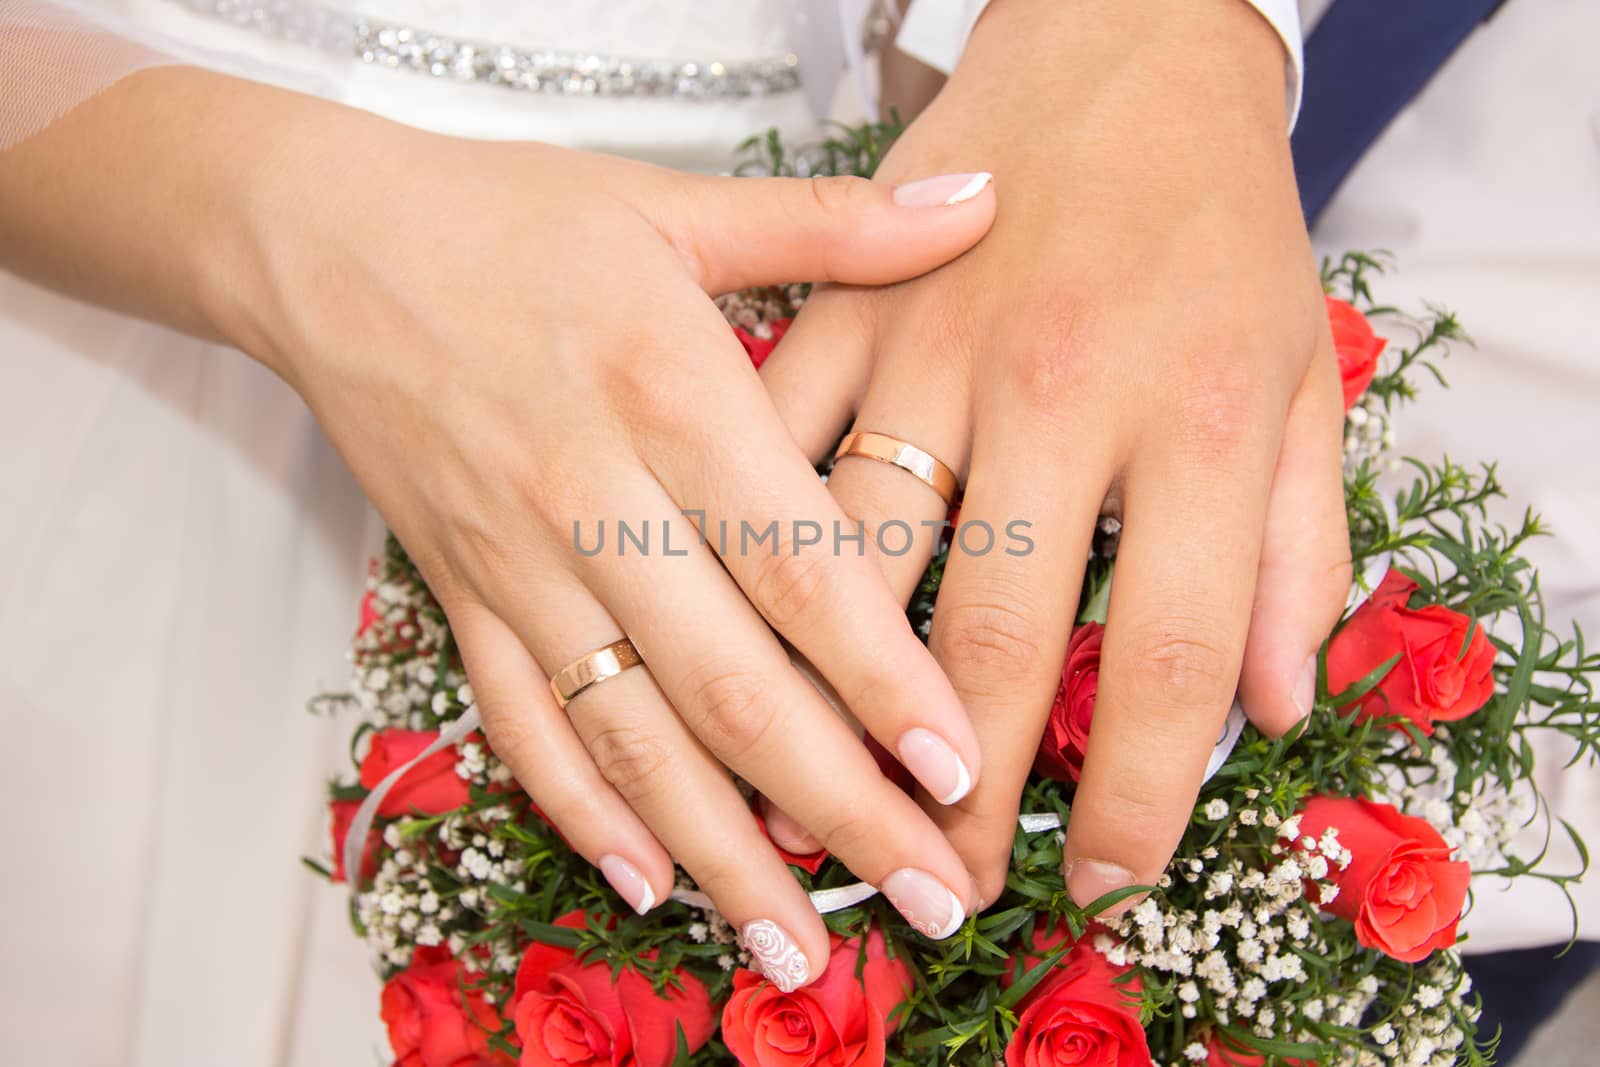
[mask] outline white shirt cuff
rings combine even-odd
[[[947,74],[954,69],[975,24],[990,0],[912,0],[896,38],[896,45],[902,51]],[[1286,96],[1292,129],[1300,111],[1303,71],[1302,33],[1297,0],[1246,0],[1263,16],[1278,34],[1286,50]]]

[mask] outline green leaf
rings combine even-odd
[[[1107,893],[1096,899],[1081,909],[1086,916],[1092,917],[1133,896],[1155,892],[1158,887],[1151,885],[1133,885],[1120,888]]]
[[[575,929],[538,921],[524,920],[519,925],[520,930],[533,940],[552,946],[577,950],[584,942],[581,932]],[[498,887],[490,886],[491,892]]]
[[[997,1007],[1005,1009],[1013,1008],[1046,977],[1071,949],[1071,944],[1064,944],[1027,971],[1008,989],[1004,992],[997,1002]]]
[[[1396,653],[1371,672],[1340,693],[1331,695],[1329,700],[1335,707],[1343,708],[1359,700],[1374,690],[1402,659],[1404,653]]]

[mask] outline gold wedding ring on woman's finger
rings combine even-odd
[[[631,668],[642,665],[643,661],[632,642],[625,637],[578,657],[555,674],[551,679],[550,685],[557,704],[564,709],[576,697],[590,688],[618,675]]]
[[[953,504],[959,490],[957,478],[951,468],[929,453],[907,441],[885,434],[868,431],[850,432],[841,442],[834,456],[835,462],[847,456],[856,456],[890,464],[908,472],[930,487],[948,504]]]

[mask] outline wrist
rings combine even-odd
[[[1226,115],[1256,122],[1276,134],[1286,135],[1285,84],[1286,58],[1284,40],[1250,0],[1076,0],[1070,5],[1054,0],[992,0],[974,27],[966,49],[952,79],[994,86],[1011,83],[1053,101],[1057,114],[1073,110],[1075,98],[1096,98],[1108,90],[1136,95],[1140,89],[1170,114]]]
[[[247,83],[224,110],[229,135],[218,137],[207,192],[221,207],[214,227],[191,235],[198,297],[213,333],[268,367],[297,388],[293,307],[304,287],[299,276],[317,267],[307,258],[320,243],[316,228],[324,200],[335,196],[354,178],[342,162],[344,147],[363,126],[382,122],[364,113],[316,98]]]

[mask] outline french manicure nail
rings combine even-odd
[[[956,932],[965,920],[965,910],[959,898],[932,874],[913,868],[902,868],[887,876],[880,887],[881,892],[921,935],[936,940],[943,940]]]
[[[741,942],[765,977],[783,993],[792,992],[806,982],[809,976],[809,963],[788,933],[772,920],[762,919],[746,923],[741,930]]]
[[[893,193],[894,203],[907,207],[927,207],[950,206],[962,203],[978,195],[992,180],[992,175],[986,172],[943,175],[914,181],[898,186]]]
[[[1109,893],[1135,884],[1135,878],[1131,871],[1119,865],[1090,859],[1079,859],[1067,864],[1065,881],[1070,897],[1081,909]],[[1098,913],[1097,918],[1112,918],[1137,904],[1137,897],[1128,897]]]
[[[1308,717],[1313,710],[1318,663],[1315,651],[1308,657],[1299,674],[1292,695],[1292,701],[1302,719]]]
[[[654,891],[638,869],[620,856],[608,854],[600,858],[598,866],[602,874],[615,891],[641,916],[646,914],[656,903]]]
[[[901,763],[941,804],[948,805],[958,802],[972,790],[972,779],[967,767],[952,747],[942,738],[928,729],[918,727],[907,731],[901,737],[897,746],[897,755]]]

